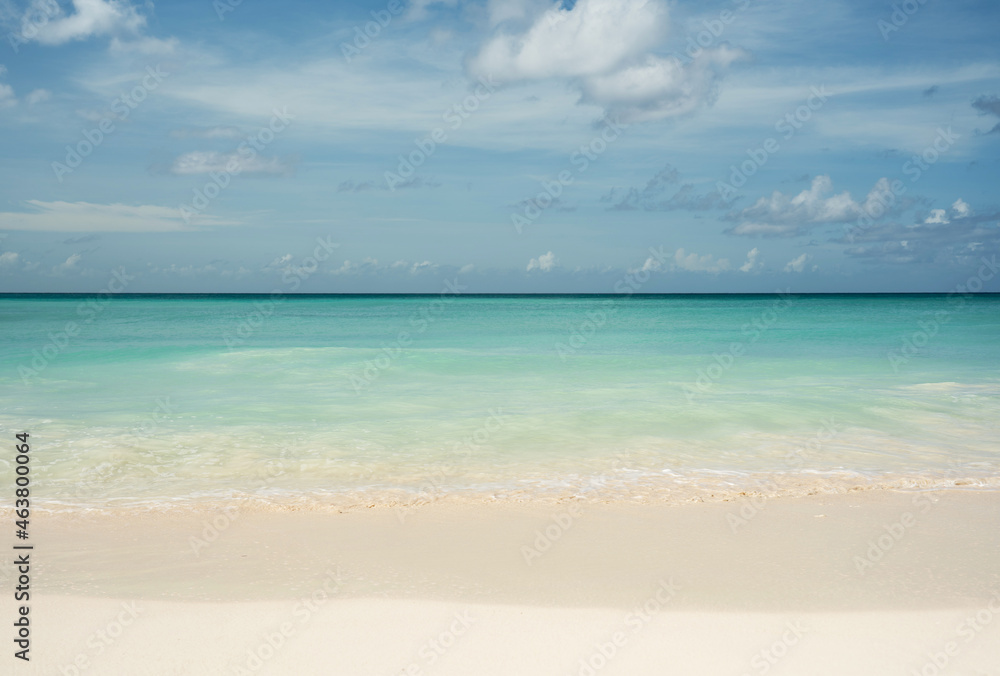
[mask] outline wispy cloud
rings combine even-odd
[[[276,157],[267,157],[260,155],[242,154],[238,152],[224,153],[213,151],[193,151],[177,157],[171,165],[169,171],[175,175],[186,175],[227,172],[235,174],[284,175],[291,174],[295,166],[288,160]]]
[[[84,202],[47,202],[36,200],[30,200],[25,203],[32,211],[24,212],[0,212],[0,229],[11,230],[76,232],[160,232],[192,230],[185,222],[179,209],[152,205],[99,204]],[[209,218],[201,221],[207,225],[229,225],[235,222]]]

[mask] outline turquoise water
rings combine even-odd
[[[708,499],[748,490],[772,494],[873,487],[1000,487],[1000,296],[940,296],[501,296],[149,297],[0,296],[0,430],[12,449],[0,465],[0,482],[11,485],[13,434],[29,430],[33,445],[34,495],[48,506],[160,505],[241,497],[278,505],[406,502],[452,496],[519,498],[579,495],[594,498]]]

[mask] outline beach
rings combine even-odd
[[[406,512],[388,506],[324,512],[227,508],[163,513],[114,513],[41,516],[36,524],[37,589],[31,609],[38,635],[30,668],[17,673],[510,674],[812,673],[817,674],[946,673],[921,669],[945,658],[950,673],[992,673],[1000,659],[1000,494],[982,491],[894,492],[876,490],[837,495],[674,504],[571,503],[473,504],[440,500]]]

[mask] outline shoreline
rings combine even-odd
[[[440,484],[432,480],[407,487],[385,488],[360,488],[338,492],[286,490],[271,486],[265,491],[231,491],[180,496],[106,497],[94,503],[34,496],[33,512],[52,515],[174,513],[178,515],[229,509],[235,504],[240,511],[273,513],[292,512],[344,513],[379,508],[397,509],[406,513],[436,504],[472,507],[490,505],[551,506],[572,503],[587,505],[643,505],[660,506],[743,501],[763,501],[886,492],[905,493],[1000,493],[1000,476],[993,473],[885,473],[877,474],[841,470],[825,472],[762,472],[744,473],[708,472],[610,480],[604,476],[563,479],[547,488],[529,483],[523,487],[485,488]],[[0,517],[13,515],[12,507],[0,504]]]

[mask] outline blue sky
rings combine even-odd
[[[0,1],[0,153],[0,291],[98,291],[123,274],[129,292],[440,292],[447,281],[469,292],[762,292],[952,291],[978,277],[984,290],[1000,291],[1000,278],[990,266],[1000,251],[1000,4],[991,1],[823,2],[613,0],[471,0],[314,3],[237,0],[131,4],[125,0]]]

